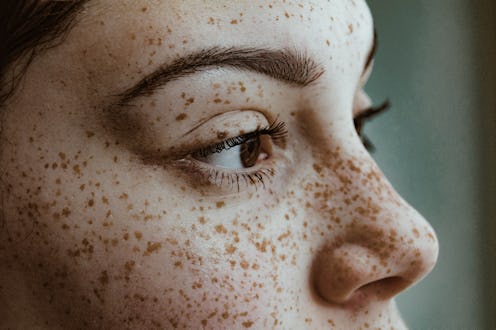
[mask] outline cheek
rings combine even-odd
[[[159,185],[137,169],[121,165],[119,159],[102,157],[97,162],[79,152],[64,150],[52,155],[43,154],[43,162],[17,161],[15,166],[9,166],[5,175],[4,207],[6,220],[9,260],[7,264],[38,283],[33,288],[33,294],[39,299],[47,295],[52,296],[50,308],[63,309],[67,306],[74,306],[66,312],[81,319],[140,324],[141,320],[151,320],[166,326],[173,324],[233,322],[241,320],[249,324],[269,310],[275,314],[282,305],[288,304],[290,293],[285,283],[288,276],[280,273],[287,267],[296,268],[302,261],[297,242],[301,236],[294,222],[294,214],[281,212],[287,205],[278,205],[278,200],[267,190],[247,197],[248,204],[214,198],[194,200],[187,196],[192,194],[176,180]],[[162,319],[156,315],[165,315],[169,319]]]

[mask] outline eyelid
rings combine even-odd
[[[201,148],[200,148],[192,154],[198,154],[204,157],[208,156],[209,154],[218,153],[225,151],[254,139],[264,136],[269,136],[273,144],[283,147],[285,146],[285,140],[288,133],[285,122],[276,121],[265,127],[259,127],[255,130],[211,144]]]
[[[263,113],[256,110],[248,109],[246,110],[234,110],[218,114],[205,120],[177,138],[173,144],[174,146],[165,152],[166,156],[171,159],[179,159],[203,147],[218,143],[229,138],[233,138],[269,125],[269,121]]]

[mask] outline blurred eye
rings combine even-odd
[[[363,133],[363,128],[366,122],[369,121],[385,111],[391,106],[389,100],[383,101],[383,103],[376,107],[370,107],[358,112],[353,119],[355,128],[362,141],[362,142],[366,149],[370,151],[374,151],[375,147],[368,137]]]

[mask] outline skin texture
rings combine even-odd
[[[384,329],[405,327],[396,309],[393,297],[425,276],[434,266],[438,251],[436,236],[428,223],[395,192],[363,146],[353,126],[353,115],[370,105],[361,90],[368,74],[362,72],[373,41],[372,19],[364,1],[273,2],[269,1],[93,1],[86,8],[65,42],[34,59],[18,91],[2,110],[0,166],[1,170],[2,218],[0,230],[0,319],[5,327],[68,328],[203,328]],[[173,81],[149,95],[137,97],[124,106],[115,105],[118,96],[161,65],[195,51],[215,46],[293,49],[316,60],[323,74],[313,83],[305,87],[291,85],[259,73],[215,67]],[[276,121],[285,123],[288,132],[283,142],[268,142],[273,150],[256,165],[268,173],[263,182],[242,180],[239,187],[213,178],[193,164],[222,172],[226,170],[190,157],[198,148],[266,126]]]

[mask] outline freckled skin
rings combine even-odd
[[[354,104],[365,81],[361,74],[372,42],[372,20],[364,1],[295,2],[249,1],[93,1],[65,42],[34,59],[20,89],[3,109],[0,153],[2,212],[0,231],[0,325],[7,328],[86,329],[204,328],[213,329],[344,329],[405,328],[392,298],[423,277],[432,269],[438,253],[435,234],[427,222],[393,190],[364,148],[353,127]],[[275,49],[295,48],[313,57],[326,70],[317,83],[303,88],[294,87],[256,73],[230,69],[208,70],[174,81],[150,96],[133,100],[131,106],[109,110],[110,97],[128,88],[161,64],[198,49],[215,46],[268,47]],[[241,135],[277,121],[285,122],[288,134],[284,144],[274,145],[269,157],[261,162],[267,169],[264,181],[235,181],[206,175],[186,163],[178,164],[169,159],[194,150],[199,145]]]

